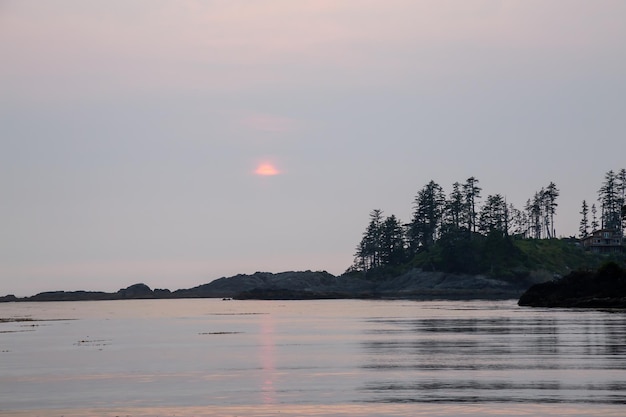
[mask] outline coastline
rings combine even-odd
[[[238,275],[231,277],[225,277],[196,287],[171,291],[167,289],[152,289],[141,282],[111,293],[98,291],[48,291],[25,297],[17,297],[10,295],[0,297],[0,302],[93,301],[106,300],[151,299],[216,298],[286,300],[329,299],[401,299],[434,300],[438,299],[459,300],[484,299],[494,300],[519,298],[530,284],[524,281],[515,283],[486,277],[481,275],[454,274],[438,272],[429,272],[416,269],[394,278],[377,281],[351,276],[335,276],[324,271],[291,271],[279,273],[258,272],[251,275]]]

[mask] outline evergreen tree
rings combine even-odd
[[[366,271],[377,267],[381,265],[382,233],[382,227],[383,223],[382,216],[382,210],[376,209],[370,213],[370,221],[361,241],[357,247],[357,250],[355,256],[355,269]]]
[[[527,200],[525,207],[525,216],[527,220],[526,236],[540,239],[544,237],[549,238],[557,237],[554,226],[554,219],[557,205],[556,200],[560,193],[554,182],[550,182],[548,186],[535,193],[532,199]]]
[[[531,199],[528,199],[524,207],[524,213],[526,221],[525,234],[525,236],[529,238],[533,236],[533,232],[534,230],[533,228],[532,203]]]
[[[462,185],[458,182],[453,183],[453,189],[449,196],[448,200],[445,203],[445,216],[444,220],[446,229],[457,231],[462,228],[462,223],[465,212],[465,207],[464,196],[461,190]]]
[[[411,251],[415,253],[422,249],[427,249],[433,245],[438,236],[442,220],[445,198],[442,188],[432,180],[419,191],[415,199],[413,218],[409,226],[409,240]]]
[[[542,235],[542,230],[543,226],[542,221],[544,219],[543,212],[543,195],[544,189],[540,190],[542,191],[536,192],[532,200],[528,200],[526,208],[529,217],[531,233],[531,236],[537,239],[541,239]]]
[[[595,231],[599,229],[599,225],[597,217],[597,209],[595,204],[592,204],[591,209],[592,216],[591,229],[593,231]]]
[[[405,259],[405,236],[404,229],[402,225],[395,215],[391,215],[382,223],[381,234],[381,240],[380,259],[381,265],[397,265],[402,263]]]
[[[546,229],[546,233],[548,238],[555,238],[554,217],[557,205],[556,200],[559,195],[559,191],[554,183],[551,181],[544,191],[542,196],[543,202],[545,219],[544,222]]]
[[[619,187],[618,185],[620,199],[623,206],[626,202],[626,169],[622,168],[617,175],[617,179],[619,182]]]
[[[605,174],[605,179],[601,187],[598,191],[598,200],[601,205],[601,228],[621,230],[621,208],[623,204],[623,201],[621,197],[621,186],[617,175],[611,170]]]
[[[487,235],[493,232],[498,232],[504,235],[508,234],[508,211],[506,203],[504,199],[499,193],[495,195],[489,195],[480,213],[479,226],[480,231],[484,234]]]
[[[366,271],[388,265],[398,265],[405,261],[405,236],[404,229],[402,225],[395,215],[392,215],[383,220],[383,214],[382,210],[376,209],[370,213],[370,221],[356,250],[354,263],[352,269],[357,270]]]
[[[618,205],[621,205],[620,212],[621,221],[620,225],[622,233],[623,234],[626,227],[626,169],[622,168],[617,175],[617,178],[619,182],[619,196],[620,200]]]
[[[589,232],[589,222],[588,218],[589,210],[585,199],[584,201],[583,199],[582,204],[581,211],[579,212],[582,216],[582,217],[579,228],[579,236],[582,238],[588,236]]]
[[[515,208],[513,204],[509,204],[508,211],[510,220],[509,231],[513,232],[511,233],[520,237],[527,237],[528,224],[527,219],[526,213],[516,208]]]
[[[466,180],[466,182],[463,186],[463,193],[465,201],[466,208],[466,212],[467,228],[469,232],[477,232],[477,214],[476,205],[478,200],[481,196],[480,193],[482,189],[478,186],[479,180],[472,176]]]

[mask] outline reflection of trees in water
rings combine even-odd
[[[276,392],[274,384],[276,376],[275,354],[275,335],[274,320],[272,315],[263,316],[260,325],[260,355],[262,383],[260,391],[262,394],[264,404],[273,404],[276,400]]]
[[[593,358],[593,362],[588,362],[582,366],[589,367],[594,367],[598,369],[626,369],[626,317],[621,311],[607,316],[592,316],[574,321],[569,324],[574,330],[570,333],[574,333],[568,340],[566,346],[570,354],[575,355],[575,354]],[[589,312],[590,315],[595,312]]]
[[[361,368],[370,371],[371,378],[363,384],[363,391],[374,397],[376,401],[399,402],[424,402],[441,401],[464,402],[526,402],[613,403],[626,400],[626,383],[608,378],[606,371],[626,369],[626,315],[607,320],[605,315],[587,315],[573,311],[559,314],[547,313],[545,317],[535,315],[523,317],[487,317],[403,319],[385,319],[373,320],[362,345],[365,361]]]
[[[405,356],[411,357],[411,362],[421,362],[425,368],[432,368],[438,365],[444,368],[492,367],[501,365],[483,361],[485,359],[502,360],[512,356],[558,354],[558,334],[555,320],[539,318],[530,320],[504,318],[471,318],[463,319],[437,318],[406,320],[379,320],[380,326],[370,332],[374,334],[387,335],[383,340],[371,340],[364,343],[365,349],[378,355]],[[479,355],[484,357],[479,364],[471,365]]]
[[[619,369],[626,369],[626,316],[623,312],[615,313],[615,319],[604,321],[605,347],[605,354],[610,356],[608,359],[619,364]]]
[[[559,340],[556,320],[552,318],[535,318],[529,322],[526,330],[525,337],[521,338],[521,345],[526,349],[528,354],[538,356],[542,358],[546,355],[559,355]]]

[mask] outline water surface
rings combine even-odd
[[[469,415],[622,415],[626,399],[626,314],[622,311],[549,310],[517,307],[513,301],[435,301],[431,302],[334,300],[312,301],[225,301],[213,299],[192,299],[0,304],[0,415],[134,415],[141,416],[180,415],[357,415],[438,416]]]

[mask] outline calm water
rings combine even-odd
[[[0,304],[0,411],[0,415],[139,415],[143,416],[188,415],[357,415],[362,416],[555,415],[624,415],[626,400],[626,312],[533,309],[517,307],[513,301],[431,302],[393,301],[229,301],[196,299]]]

